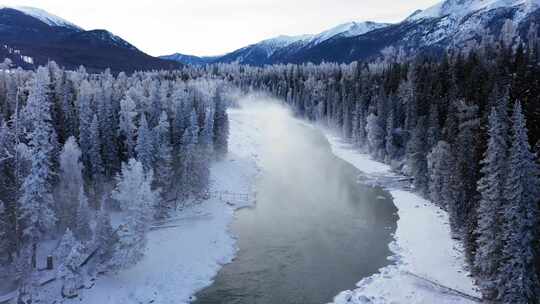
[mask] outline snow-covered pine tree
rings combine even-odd
[[[10,128],[6,122],[0,119],[0,191],[3,210],[1,216],[0,223],[3,235],[0,239],[0,251],[5,254],[0,255],[0,259],[6,257],[9,261],[12,255],[17,251],[17,226],[15,220],[18,206],[17,202],[17,198],[19,191],[19,177],[17,173],[17,165],[20,159],[15,143],[15,132]]]
[[[160,90],[161,86],[159,81],[153,81],[150,86],[149,92],[149,96],[148,123],[150,128],[154,128],[158,124],[161,113],[163,110],[163,105],[161,97],[161,92]]]
[[[101,203],[101,208],[98,212],[96,219],[96,225],[95,232],[93,240],[93,247],[98,249],[97,255],[100,266],[99,265],[100,270],[106,270],[110,261],[113,256],[114,245],[118,240],[111,224],[110,214],[105,210],[105,204]]]
[[[92,107],[92,101],[94,97],[94,90],[92,86],[88,81],[84,80],[81,84],[78,95],[79,117],[79,142],[82,153],[82,160],[85,171],[85,176],[90,176],[91,174],[89,170],[91,169],[90,151],[92,147],[91,130],[91,126],[94,114]]]
[[[72,80],[68,78],[68,74],[66,71],[62,71],[60,91],[60,99],[63,115],[64,123],[65,138],[68,138],[72,136],[77,137],[79,134],[79,122],[78,111],[75,105],[75,88]]]
[[[167,211],[171,206],[164,205],[164,202],[167,201],[168,195],[171,189],[173,175],[172,152],[170,125],[168,119],[167,114],[164,110],[160,117],[158,125],[154,129],[154,137],[156,141],[155,168],[155,172],[154,189],[161,189],[162,197],[156,211],[156,216],[160,218],[166,215]]]
[[[89,194],[91,201],[91,205],[96,209],[98,205],[99,201],[100,193],[102,192],[103,180],[104,169],[101,151],[101,138],[99,130],[99,121],[97,115],[94,115],[93,119],[90,126],[90,145],[89,156],[88,158],[90,161],[89,167],[86,168],[89,175],[88,177],[91,183]]]
[[[412,137],[407,146],[407,160],[410,171],[414,180],[413,184],[416,190],[422,195],[427,196],[428,192],[428,181],[427,152],[425,150],[427,146],[427,125],[425,116],[422,116],[417,118],[417,124],[412,134]]]
[[[60,263],[67,258],[76,242],[75,236],[74,235],[71,229],[67,228],[62,237],[60,240],[58,247],[54,250],[54,259]]]
[[[213,138],[215,154],[219,158],[224,158],[228,151],[229,124],[227,110],[227,105],[222,95],[221,90],[218,86],[214,100],[215,108],[214,117],[214,140]]]
[[[66,298],[73,298],[78,295],[78,291],[83,285],[83,275],[81,272],[80,266],[84,260],[84,252],[85,250],[83,245],[80,241],[74,240],[68,255],[62,261],[62,262],[58,268],[58,275],[62,280],[63,284],[62,289],[62,296]]]
[[[184,112],[187,112],[188,110],[185,103],[185,94],[184,90],[177,86],[176,86],[171,99],[174,107],[174,113],[172,125],[172,136],[173,140],[172,142],[174,150],[177,151],[179,150],[181,143],[181,139],[187,124],[190,121],[186,121]],[[191,109],[189,109],[189,113],[191,113]]]
[[[36,245],[48,231],[52,228],[56,221],[56,219],[53,209],[53,203],[51,179],[52,174],[51,163],[56,143],[55,141],[56,137],[51,123],[50,104],[47,100],[47,92],[49,81],[49,76],[47,68],[39,68],[35,75],[28,99],[25,111],[27,120],[31,123],[31,128],[28,132],[27,135],[31,152],[31,169],[22,186],[22,195],[19,202],[20,206],[19,222],[22,227],[22,237],[26,243]]]
[[[116,116],[115,101],[112,96],[113,94],[113,77],[107,72],[102,75],[101,86],[96,95],[96,102],[98,110],[98,115],[100,134],[100,140],[102,153],[104,173],[106,177],[110,178],[120,169],[120,162],[118,150],[118,120]]]
[[[122,210],[126,212],[126,222],[118,229],[118,242],[115,243],[114,255],[111,261],[112,267],[116,269],[125,269],[137,263],[143,258],[147,240],[147,235],[153,215],[153,207],[159,198],[159,193],[151,189],[153,176],[151,171],[146,173],[141,163],[131,158],[128,164],[123,164],[121,174],[117,178],[117,185],[112,194],[112,198],[120,204]]]
[[[435,103],[430,106],[427,137],[427,142],[429,149],[430,149],[436,145],[440,139],[441,135],[441,129],[439,121],[439,112],[438,107],[436,103]]]
[[[452,173],[453,159],[450,145],[444,141],[439,141],[428,156],[429,182],[429,196],[432,202],[444,208],[448,208],[451,201],[447,201],[450,196],[452,182],[451,177]]]
[[[536,250],[536,238],[538,234],[539,220],[538,199],[540,192],[539,169],[529,145],[525,118],[523,114],[520,102],[515,102],[512,119],[513,124],[507,177],[505,191],[505,202],[502,213],[504,246],[502,252],[502,261],[499,268],[498,285],[499,295],[498,300],[504,303],[523,304],[533,303],[539,298],[540,282],[535,268]]]
[[[210,165],[213,155],[213,114],[210,110],[210,112],[206,114],[205,124],[204,125],[199,133],[198,145],[197,149],[196,158],[195,172],[197,173],[198,182],[195,188],[198,196],[205,196],[208,191],[210,180]]]
[[[481,195],[481,198],[478,209],[478,227],[476,232],[478,236],[477,241],[478,249],[476,253],[474,264],[480,278],[479,284],[484,298],[488,300],[495,300],[497,296],[498,269],[501,261],[502,240],[501,224],[502,226],[501,216],[502,208],[505,204],[505,200],[504,193],[507,168],[507,159],[508,141],[506,121],[507,117],[502,117],[501,112],[494,107],[490,113],[488,135],[489,135],[488,146],[482,161],[482,177],[478,183],[478,190]]]
[[[392,107],[388,115],[386,123],[386,140],[385,138],[386,163],[390,163],[395,160],[398,155],[398,149],[395,138],[395,118],[393,109]]]
[[[134,120],[137,114],[136,111],[136,107],[135,103],[129,95],[121,101],[120,119],[119,126],[120,130],[120,134],[123,139],[125,154],[126,159],[130,159],[134,157],[135,141],[135,136],[136,128]]]
[[[458,130],[457,137],[453,146],[455,151],[456,167],[457,192],[460,196],[455,199],[456,207],[456,224],[465,235],[470,235],[469,233],[476,219],[472,212],[474,208],[478,196],[476,183],[479,179],[479,161],[482,157],[479,154],[480,147],[476,144],[479,142],[480,120],[478,114],[478,106],[468,104],[462,100],[456,103],[458,122]],[[466,246],[472,245],[466,241]]]
[[[179,179],[181,186],[181,195],[185,198],[197,193],[199,178],[199,172],[197,172],[198,156],[198,141],[199,127],[197,121],[197,116],[194,109],[193,111],[192,109],[190,122],[188,126],[185,130],[181,140],[182,144],[181,150],[179,156],[181,160],[179,169],[180,171],[180,175]]]
[[[154,166],[155,159],[155,155],[154,140],[153,135],[149,128],[146,117],[146,116],[143,112],[141,115],[139,128],[138,129],[137,144],[135,148],[137,156],[137,160],[141,163],[146,171],[152,170]]]
[[[372,113],[368,116],[366,125],[367,141],[370,154],[374,156],[378,160],[384,159],[385,143],[385,132],[382,126],[382,124],[378,116]]]
[[[85,193],[83,186],[80,186],[79,192],[78,203],[79,203],[76,215],[76,223],[74,231],[75,235],[80,242],[85,242],[91,239],[92,235],[92,231],[90,227],[90,223],[91,219],[90,214],[90,209],[88,204],[88,200]]]
[[[74,137],[70,137],[66,142],[61,152],[59,161],[60,163],[59,182],[56,193],[55,209],[58,220],[59,229],[62,231],[66,228],[75,229],[76,223],[76,216],[79,200],[79,193],[82,186],[83,188],[82,165],[80,161],[81,155],[81,151]]]

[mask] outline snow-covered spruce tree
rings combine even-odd
[[[150,127],[153,128],[158,124],[161,114],[163,110],[163,103],[161,97],[161,86],[159,81],[153,81],[150,86],[149,93],[149,107],[147,112],[149,116],[148,121]]]
[[[453,145],[455,152],[456,167],[455,180],[456,194],[454,214],[453,220],[456,228],[463,238],[468,263],[474,264],[474,257],[473,255],[476,250],[476,237],[475,232],[477,224],[477,217],[476,215],[479,195],[477,189],[477,182],[480,178],[480,162],[482,158],[480,151],[480,128],[479,109],[477,105],[467,103],[460,100],[457,104],[459,124],[457,138]]]
[[[428,162],[429,176],[429,196],[432,202],[444,208],[448,208],[452,202],[448,200],[453,196],[451,195],[452,175],[453,157],[451,153],[451,147],[446,141],[439,141],[437,145],[432,150],[427,158]]]
[[[79,133],[79,128],[78,126],[79,122],[78,111],[75,105],[75,88],[72,80],[68,78],[68,74],[66,71],[62,71],[61,84],[59,89],[60,99],[63,115],[64,122],[63,120],[65,135],[64,133],[65,138],[73,137],[77,137]]]
[[[181,140],[182,146],[179,155],[180,160],[179,173],[180,194],[185,198],[197,193],[199,178],[199,172],[197,172],[198,157],[198,145],[199,147],[198,138],[199,128],[195,111],[194,109],[191,113],[191,119],[189,125],[185,130]]]
[[[91,205],[96,209],[98,205],[98,201],[102,190],[103,178],[104,169],[101,151],[101,140],[99,129],[99,122],[97,116],[98,115],[94,115],[92,122],[90,126],[90,145],[89,156],[88,158],[90,162],[89,167],[85,167],[89,175],[88,177],[91,185],[89,193],[89,196],[91,200]]]
[[[210,164],[214,154],[213,145],[213,114],[210,110],[206,115],[205,123],[202,129],[199,133],[198,148],[198,152],[196,156],[196,169],[198,180],[196,190],[198,196],[205,196],[209,188],[210,178]]]
[[[22,228],[22,235],[24,243],[35,247],[47,232],[52,228],[56,221],[56,219],[53,209],[53,201],[51,179],[53,173],[51,169],[51,164],[56,143],[56,137],[51,123],[50,104],[47,98],[47,92],[49,81],[49,75],[47,69],[43,68],[39,68],[35,75],[28,99],[25,111],[26,118],[31,124],[27,134],[29,146],[31,151],[31,169],[22,186],[22,195],[19,203],[20,207],[19,222]]]
[[[213,138],[215,154],[219,158],[224,158],[228,151],[229,124],[227,110],[227,105],[221,93],[221,89],[218,87],[214,100],[215,107],[214,118],[214,140]]]
[[[58,275],[62,280],[62,296],[66,298],[73,298],[78,295],[78,291],[83,285],[83,277],[80,266],[84,260],[84,247],[82,243],[77,240],[73,240],[71,248],[68,254],[62,261],[58,269]]]
[[[538,199],[540,191],[539,169],[529,145],[525,118],[523,114],[520,102],[516,102],[513,110],[512,123],[513,121],[511,143],[505,191],[505,202],[502,215],[503,228],[502,233],[504,244],[498,279],[498,300],[504,303],[527,304],[536,302],[539,297],[540,283],[536,269],[535,259],[537,258],[536,243],[540,218]]]
[[[155,155],[154,140],[153,135],[148,126],[146,115],[142,112],[140,120],[140,125],[138,129],[137,144],[135,148],[137,159],[143,166],[146,171],[153,169],[155,159]]]
[[[11,260],[13,259],[12,255],[17,251],[18,238],[16,221],[15,220],[18,207],[17,198],[19,193],[20,179],[20,174],[17,173],[18,164],[21,158],[17,150],[15,140],[15,131],[4,121],[0,118],[0,189],[3,212],[1,216],[3,235],[0,246],[0,261],[4,258]]]
[[[156,217],[161,218],[165,216],[167,212],[172,206],[167,206],[165,203],[167,200],[171,187],[173,175],[172,152],[170,126],[168,119],[167,114],[164,110],[160,117],[158,124],[153,131],[154,137],[156,142],[155,145],[156,152],[155,157],[155,170],[154,189],[161,189],[162,198],[156,209]]]
[[[179,150],[181,143],[181,139],[186,127],[189,122],[189,117],[185,117],[187,113],[191,114],[191,104],[187,101],[187,97],[183,89],[177,86],[174,92],[172,97],[172,101],[174,106],[174,113],[172,129],[173,146],[176,152]]]
[[[135,136],[136,128],[134,120],[137,114],[136,109],[135,103],[130,96],[126,96],[126,98],[121,101],[120,119],[119,126],[120,130],[120,134],[123,139],[125,155],[126,159],[130,159],[135,156],[134,152],[135,146]]]
[[[367,141],[370,154],[378,160],[384,160],[385,143],[385,139],[384,130],[381,122],[378,116],[372,113],[368,116],[367,121],[366,127]]]
[[[440,139],[441,135],[441,129],[439,121],[439,112],[437,104],[432,104],[430,107],[429,119],[428,123],[427,142],[429,149],[430,149],[436,145]]]
[[[90,158],[90,151],[92,146],[91,131],[91,126],[94,115],[92,108],[92,103],[94,96],[94,90],[92,86],[88,81],[84,80],[81,84],[78,95],[79,117],[79,142],[82,153],[82,160],[85,171],[85,176],[91,176],[89,171],[92,165]]]
[[[394,112],[395,111],[391,110],[387,117],[386,128],[386,141],[385,139],[386,163],[390,163],[397,158],[398,154],[398,149],[395,138],[395,121]]]
[[[366,134],[365,127],[367,122],[364,117],[364,113],[361,102],[357,102],[356,105],[355,111],[352,118],[353,122],[352,123],[353,127],[352,134],[352,143],[357,147],[361,148],[361,149],[365,146],[366,142]],[[322,122],[322,117],[318,119]]]
[[[474,263],[479,279],[479,284],[482,290],[483,298],[489,300],[495,300],[497,296],[498,269],[500,265],[502,245],[501,216],[502,208],[505,204],[505,200],[504,193],[507,168],[507,160],[508,140],[506,124],[507,117],[502,117],[500,112],[494,107],[490,113],[488,135],[489,135],[488,146],[482,161],[482,177],[478,183],[478,190],[481,194],[481,198],[478,209],[477,250]]]
[[[106,270],[110,262],[113,257],[114,251],[114,247],[117,241],[118,241],[117,236],[111,224],[110,214],[105,209],[105,205],[103,202],[101,208],[98,212],[96,219],[96,225],[94,237],[93,242],[93,248],[97,248],[97,256],[99,264],[99,271]]]
[[[85,193],[83,185],[79,190],[79,195],[78,200],[79,204],[76,215],[76,221],[75,225],[74,232],[78,240],[85,242],[89,240],[92,236],[92,231],[90,227],[91,216],[90,215],[90,209],[88,204],[88,200]]]
[[[159,193],[151,189],[153,176],[151,171],[146,173],[141,163],[131,158],[128,164],[123,164],[121,174],[117,178],[117,185],[112,194],[112,198],[118,202],[123,210],[126,214],[126,222],[122,224],[118,231],[118,241],[115,245],[113,257],[111,261],[111,266],[115,269],[124,269],[134,265],[140,261],[143,257],[147,241],[147,235],[153,215],[153,207],[159,198]]]
[[[118,120],[116,116],[115,101],[112,97],[113,93],[113,78],[107,70],[102,76],[101,86],[96,95],[96,99],[100,133],[100,139],[103,162],[104,174],[107,178],[111,178],[120,168],[120,162],[118,150]]]
[[[60,155],[60,163],[59,182],[56,192],[55,208],[58,221],[59,228],[62,232],[66,228],[75,229],[77,208],[79,207],[79,193],[82,186],[83,188],[82,165],[80,161],[81,155],[81,151],[74,137],[70,137],[65,143]]]
[[[54,255],[55,261],[61,262],[67,258],[76,242],[76,239],[71,229],[67,228],[62,237],[60,240],[59,244],[54,251]]]
[[[427,196],[428,192],[428,180],[427,155],[426,146],[427,148],[427,125],[425,117],[423,115],[417,119],[417,124],[412,134],[412,137],[407,146],[407,161],[411,174],[414,179],[413,185],[420,194]]]

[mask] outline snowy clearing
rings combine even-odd
[[[147,251],[144,260],[132,268],[115,275],[105,275],[98,278],[95,286],[82,292],[79,298],[64,301],[65,303],[100,304],[157,303],[164,304],[189,303],[193,294],[211,284],[212,279],[223,265],[230,262],[236,254],[235,240],[227,228],[233,219],[235,209],[245,207],[245,203],[235,202],[225,203],[216,196],[209,200],[179,212],[178,217],[172,228],[150,231]],[[254,126],[255,120],[244,119],[250,115],[238,110],[230,110],[230,149],[228,158],[214,164],[211,170],[212,176],[211,192],[229,192],[250,194],[254,198],[252,186],[258,172],[256,161],[257,157],[258,128]],[[244,125],[246,121],[250,122],[250,126]]]
[[[335,304],[352,303],[356,304],[373,303],[377,304],[394,303],[413,303],[417,304],[448,303],[474,303],[474,301],[449,293],[435,285],[415,276],[419,276],[476,297],[480,296],[473,283],[472,279],[466,270],[462,247],[459,242],[451,238],[447,213],[428,201],[411,192],[389,187],[388,191],[392,194],[399,216],[394,242],[389,245],[391,250],[395,254],[391,258],[395,264],[382,268],[379,273],[364,279],[357,283],[357,289],[340,293],[334,300]],[[348,162],[372,178],[388,177],[392,178],[399,177],[386,165],[372,160],[368,155],[360,153],[350,145],[328,131],[323,129],[335,155]]]

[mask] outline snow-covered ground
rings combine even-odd
[[[398,209],[399,219],[394,237],[395,241],[389,245],[393,254],[392,259],[395,263],[382,269],[376,274],[359,282],[355,290],[342,292],[334,300],[335,304],[351,303],[356,304],[372,303],[376,304],[399,303],[429,304],[438,303],[472,303],[473,301],[448,293],[444,290],[415,276],[419,276],[476,297],[480,297],[465,267],[463,250],[459,242],[451,238],[447,213],[428,201],[409,191],[388,188],[394,199],[394,203]],[[367,174],[368,178],[397,178],[396,174],[392,173],[389,166],[372,160],[368,155],[359,152],[329,131],[323,130],[331,145],[334,154]]]
[[[246,206],[233,201],[234,207],[221,201],[218,194],[209,200],[179,212],[177,220],[169,225],[173,228],[150,231],[148,248],[144,260],[130,269],[115,275],[106,275],[98,277],[95,286],[82,292],[80,297],[65,303],[99,304],[121,304],[144,303],[175,304],[188,303],[193,294],[212,283],[212,279],[223,265],[231,261],[236,253],[235,240],[228,228],[234,217],[234,210]],[[230,110],[231,135],[229,140],[230,152],[228,158],[213,165],[212,170],[212,192],[253,193],[253,184],[258,173],[257,160],[257,148],[261,135],[255,121],[248,112],[241,110]]]

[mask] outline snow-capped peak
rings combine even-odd
[[[455,18],[461,18],[470,14],[481,11],[488,11],[494,9],[505,7],[519,7],[523,13],[527,13],[537,9],[540,7],[540,0],[446,0],[435,5],[423,11],[414,14],[407,19],[412,21],[421,19],[432,18],[439,18],[445,16],[451,16]]]
[[[304,35],[292,36],[283,35],[261,41],[261,44],[263,44],[275,47],[285,47],[296,42],[301,41],[305,41],[310,39],[314,36],[312,35]]]
[[[262,41],[258,44],[273,48],[282,48],[298,42],[307,43],[318,44],[338,35],[345,37],[349,37],[361,35],[370,31],[387,26],[389,24],[381,23],[377,23],[368,21],[366,22],[351,22],[342,24],[317,34],[311,34],[292,36],[283,35]]]
[[[345,37],[349,37],[358,36],[379,28],[383,27],[388,26],[388,24],[382,23],[377,23],[369,21],[365,22],[351,22],[342,24],[321,33],[314,36],[311,41],[317,44],[325,41],[337,35]]]
[[[82,28],[62,18],[47,12],[44,10],[38,8],[22,6],[16,6],[0,5],[0,9],[8,8],[13,9],[30,16],[35,18],[51,26],[65,27],[78,30],[83,30]]]

